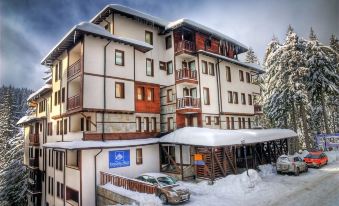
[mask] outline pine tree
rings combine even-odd
[[[287,37],[289,34],[294,32],[294,28],[290,25],[292,24],[289,24],[288,27],[286,34]]]
[[[333,50],[339,54],[339,41],[335,35],[333,33],[330,38],[330,42],[329,45]]]
[[[250,46],[247,52],[246,51],[245,62],[248,63],[253,63],[257,64],[259,63],[258,59],[253,50]]]
[[[313,41],[317,40],[317,37],[315,33],[314,32],[313,28],[311,26],[310,31],[309,38],[312,42]]]

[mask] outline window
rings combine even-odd
[[[79,168],[80,164],[80,160],[81,160],[80,156],[81,154],[79,150],[67,150],[67,156],[66,154],[67,160],[67,166],[70,166],[74,168],[75,166],[75,168]]]
[[[51,178],[52,177],[48,176],[48,194],[52,193],[51,192],[51,187],[50,189],[51,183]]]
[[[214,117],[214,121],[215,125],[219,125],[220,124],[220,120],[219,117]]]
[[[229,66],[226,66],[226,80],[229,82],[231,82],[231,70]]]
[[[124,51],[119,50],[115,50],[115,65],[124,66]]]
[[[211,40],[209,39],[205,39],[205,47],[208,48],[206,49],[211,48]]]
[[[153,60],[148,58],[146,60],[146,75],[149,76],[154,76],[153,64]]]
[[[202,66],[201,64],[202,69],[202,73],[204,74],[208,74],[207,67],[207,62],[206,61],[202,61]]]
[[[59,68],[59,66],[57,63],[55,66],[55,82],[58,81],[59,73],[58,75],[59,70],[58,66]]]
[[[214,64],[210,62],[209,61],[208,66],[209,74],[213,76],[215,75]]]
[[[159,69],[162,70],[166,71],[166,63],[165,62],[159,61]]]
[[[242,128],[241,125],[241,119],[242,118],[238,117],[238,128],[241,129]]]
[[[167,62],[167,75],[173,74],[173,66],[172,61],[168,61],[170,62]]]
[[[62,98],[61,102],[64,103],[65,101],[65,88],[62,88]]]
[[[144,117],[144,132],[149,132],[149,118],[148,117]]]
[[[244,106],[246,103],[245,94],[243,93],[241,93],[241,101]]]
[[[86,131],[91,131],[91,117],[86,117]]]
[[[188,67],[189,67],[191,71],[195,71],[196,70],[195,65],[195,61],[191,61],[188,63]]]
[[[252,95],[250,94],[248,94],[248,101],[249,105],[252,105]]]
[[[233,99],[234,104],[238,104],[238,92],[233,92],[233,98],[234,100]]]
[[[59,135],[59,121],[57,121],[56,135]]]
[[[205,121],[206,125],[211,125],[211,117],[209,116],[205,116]]]
[[[64,184],[61,183],[60,185],[60,189],[61,191],[60,190],[61,198],[62,199],[64,199]]]
[[[151,45],[153,45],[153,33],[149,31],[145,31],[145,42]]]
[[[137,132],[141,132],[141,117],[136,117],[136,130]]]
[[[56,169],[62,171],[63,169],[63,153],[59,151],[54,152],[56,153]]]
[[[54,195],[54,179],[55,178],[51,177],[51,195]]]
[[[137,87],[137,100],[144,100],[144,87]]]
[[[156,124],[156,117],[152,117],[151,120],[151,128],[152,132],[156,132],[157,131]]]
[[[205,105],[210,105],[210,99],[209,92],[209,88],[203,88],[204,102]]]
[[[243,83],[244,79],[244,75],[242,70],[239,70],[239,77],[240,81],[242,81]]]
[[[137,148],[136,151],[136,164],[138,165],[143,163],[142,152],[142,148]]]
[[[66,186],[66,201],[70,200],[76,203],[79,203],[79,192],[70,188]]]
[[[228,117],[226,117],[226,123],[227,129],[230,129],[230,118]]]
[[[59,93],[55,92],[54,95],[54,105],[57,105],[57,101],[58,97],[57,94]]]
[[[147,101],[154,101],[154,88],[147,88]]]
[[[251,128],[251,120],[252,119],[248,118],[248,128]]]
[[[110,24],[108,23],[104,26],[105,30],[110,31],[109,28],[110,30]]]
[[[228,103],[233,103],[233,100],[232,91],[228,91]]]
[[[174,130],[174,122],[173,117],[168,117],[167,122],[168,131],[170,131]]]
[[[231,117],[231,129],[232,129],[236,128],[234,126],[234,117]]]
[[[167,36],[165,39],[166,45],[166,49],[172,48],[172,39],[171,35]]]
[[[246,127],[246,123],[244,122],[246,122],[244,117],[243,119],[242,117],[242,128],[245,129]]]
[[[248,83],[252,82],[251,81],[250,73],[248,72],[246,72],[246,82]]]
[[[58,65],[59,63],[59,81],[61,79],[62,75],[62,61],[59,61]]]
[[[115,97],[118,98],[124,98],[125,96],[124,87],[124,83],[118,82],[116,82],[115,85]]]
[[[59,133],[60,135],[63,134],[63,121],[61,120],[59,120]]]
[[[60,184],[57,180],[57,196],[59,199],[60,195]]]
[[[167,101],[168,103],[173,101],[173,93],[172,89],[168,89],[167,92]]]
[[[40,123],[39,126],[39,131],[42,132],[42,123]]]
[[[67,134],[67,119],[64,119],[64,129],[63,130],[64,134]]]
[[[80,131],[84,131],[84,118],[81,118],[80,121]]]

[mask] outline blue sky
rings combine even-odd
[[[19,87],[25,87],[37,90],[43,83],[41,77],[45,76],[46,67],[40,65],[40,61],[48,52],[64,35],[68,30],[81,21],[88,21],[107,4],[112,3],[122,4],[170,21],[182,18],[189,18],[224,33],[248,46],[252,47],[261,60],[266,47],[274,33],[280,40],[284,39],[288,24],[291,24],[299,35],[307,38],[311,25],[321,41],[327,43],[331,34],[339,35],[339,0],[285,0],[281,1],[265,0],[240,0],[236,1],[228,0],[221,1],[183,0],[162,1],[140,0],[136,1],[78,0],[1,0],[0,5],[0,85],[13,85]]]

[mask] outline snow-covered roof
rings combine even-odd
[[[257,72],[261,74],[265,72],[260,65],[252,63],[248,63],[242,62],[238,60],[234,59],[221,55],[217,54],[202,50],[198,50],[198,52],[204,54],[208,56],[210,56],[227,61],[238,65],[246,67]]]
[[[27,101],[29,101],[36,98],[40,97],[40,95],[42,95],[51,90],[52,86],[53,85],[47,84],[45,85],[35,92],[30,95],[27,99]]]
[[[22,117],[22,119],[21,117],[17,123],[17,125],[20,125],[28,123],[33,121],[37,121],[43,118],[34,117],[36,116],[26,116],[28,115]]]
[[[169,23],[169,24],[166,25],[165,30],[171,30],[176,28],[182,25],[188,25],[197,29],[203,30],[203,31],[211,34],[221,39],[223,39],[233,43],[241,47],[246,50],[248,49],[247,46],[228,36],[220,32],[215,30],[196,22],[189,19],[183,18],[178,20]]]
[[[103,9],[94,17],[90,20],[90,22],[94,22],[98,20],[96,19],[102,18],[103,14],[107,12],[109,10],[113,10],[114,11],[119,12],[137,17],[138,17],[144,20],[151,22],[160,26],[165,27],[168,23],[167,21],[158,17],[153,16],[137,10],[121,5],[117,4],[109,4]]]
[[[43,144],[43,147],[49,148],[68,149],[87,149],[106,148],[123,147],[144,145],[155,144],[158,142],[158,138],[147,138],[145,139],[125,140],[119,140],[99,141],[80,141],[82,140],[77,141],[63,142],[59,142],[47,143]]]
[[[43,59],[40,64],[47,65],[51,65],[51,61],[52,63],[69,45],[74,44],[74,43],[77,38],[82,33],[90,34],[98,36],[117,42],[122,43],[133,46],[138,50],[145,52],[150,50],[153,49],[153,46],[145,42],[129,38],[114,35],[109,32],[102,27],[98,25],[92,23],[86,22],[81,22],[73,27],[57,44]],[[61,49],[58,48],[63,48]]]
[[[145,175],[157,178],[160,177],[167,177],[167,175],[162,173],[153,173],[149,172],[151,173],[144,173],[140,175]]]
[[[254,129],[232,130],[227,130],[215,129],[192,127],[186,127],[177,130],[160,138],[158,142],[162,143],[181,144],[186,145],[209,146],[218,146],[237,145],[241,145],[243,140],[245,144],[249,144],[261,142],[276,140],[280,139],[296,137],[297,135],[294,131],[287,129]]]

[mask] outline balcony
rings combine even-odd
[[[185,83],[189,83],[198,84],[197,76],[197,72],[196,70],[192,70],[188,68],[184,68],[176,71],[176,82],[177,84],[185,82]]]
[[[80,74],[81,68],[81,63],[80,59],[76,61],[76,62],[69,66],[68,70],[67,71],[67,76],[68,80],[70,80],[76,77],[77,77],[78,74]]]
[[[263,114],[262,106],[260,105],[256,105],[255,103],[254,108],[254,113],[257,114]]]
[[[39,158],[37,157],[33,158],[29,158],[29,166],[33,168],[38,168],[39,166]]]
[[[184,98],[178,98],[177,101],[177,110],[180,110],[179,113],[196,113],[200,111],[200,98],[186,97],[182,97]]]
[[[29,145],[34,146],[39,146],[39,134],[29,134]]]
[[[41,193],[42,190],[41,185],[41,181],[39,182],[40,181],[35,181],[30,179],[28,182],[28,186],[27,188],[28,192],[32,194]]]
[[[67,110],[73,110],[79,108],[80,108],[81,104],[81,99],[80,94],[78,94],[76,95],[71,97],[67,99]]]
[[[191,53],[195,52],[195,43],[190,41],[185,40],[181,40],[181,41],[175,43],[175,53],[183,52],[184,53],[186,52]]]

